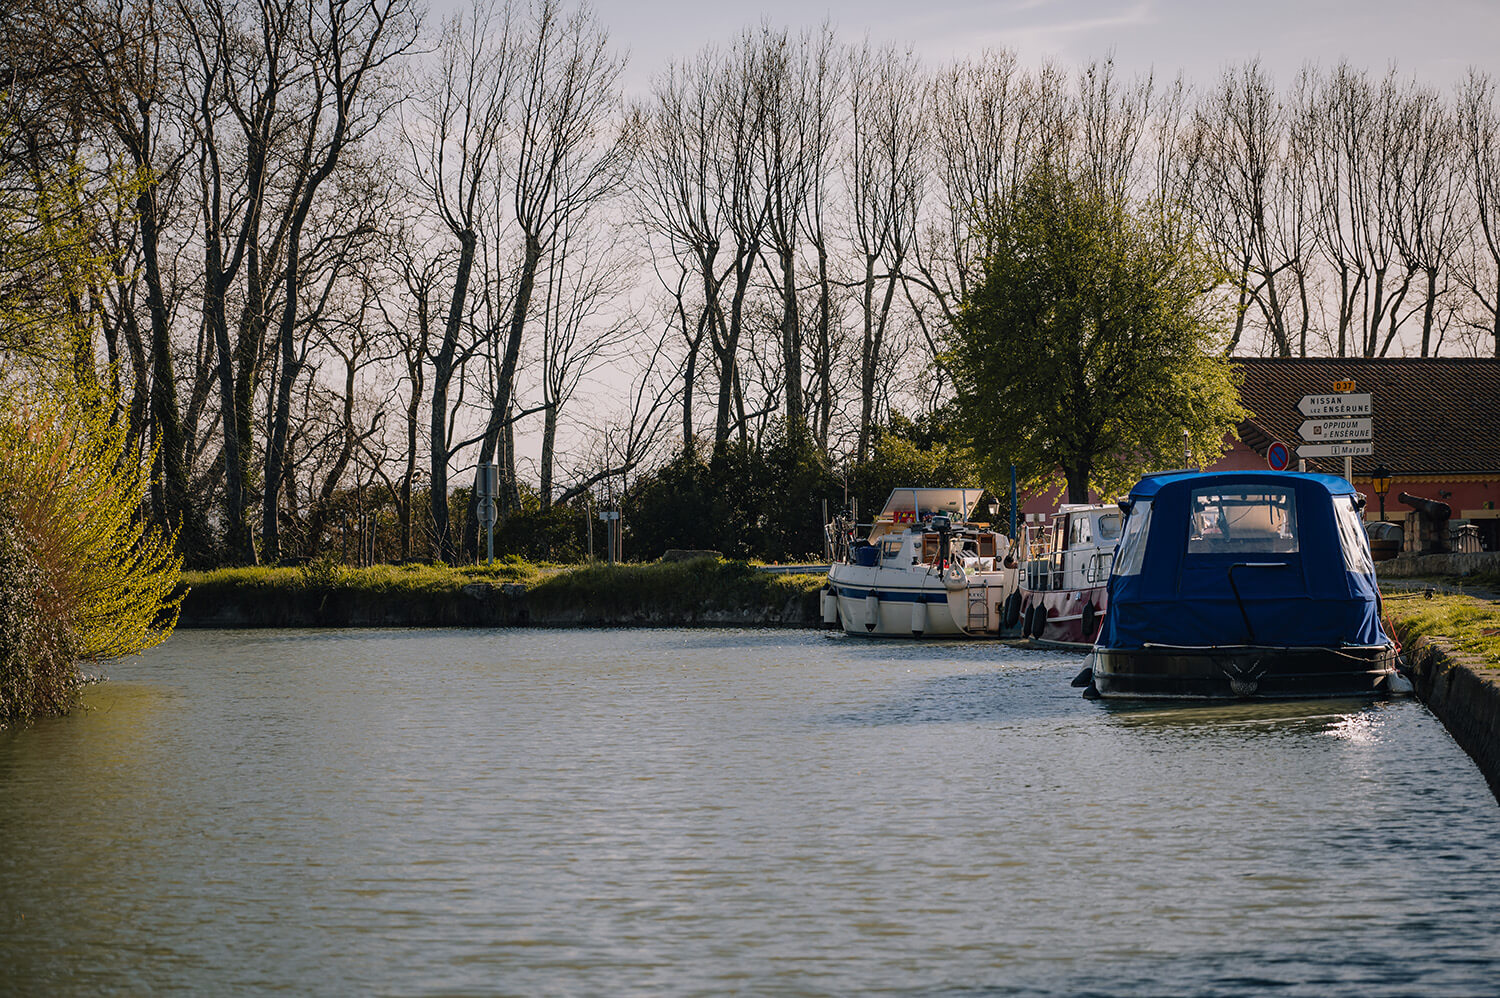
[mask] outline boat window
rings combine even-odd
[[[1070,519],[1070,546],[1086,545],[1091,543],[1091,536],[1089,526],[1089,518],[1085,516],[1077,516]]]
[[[1361,515],[1353,499],[1340,497],[1333,500],[1346,569],[1351,572],[1368,575],[1375,571]]]
[[[1115,541],[1119,540],[1122,523],[1122,516],[1118,513],[1111,513],[1099,517],[1097,521],[1098,532],[1100,541]]]
[[[1290,489],[1256,486],[1244,486],[1239,488],[1216,487],[1195,490],[1191,497],[1188,554],[1293,553],[1299,551],[1295,495]]]
[[[896,558],[901,552],[904,543],[899,539],[887,540],[882,543],[882,558],[888,560]]]
[[[1113,568],[1115,575],[1138,575],[1142,568],[1146,537],[1149,532],[1152,505],[1150,500],[1137,500],[1132,506],[1129,516],[1124,519],[1123,534]]]

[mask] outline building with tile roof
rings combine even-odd
[[[1372,487],[1372,470],[1383,465],[1393,477],[1385,502],[1387,519],[1399,519],[1410,509],[1395,498],[1402,492],[1449,503],[1455,518],[1489,522],[1487,534],[1500,524],[1500,360],[1461,358],[1280,358],[1237,360],[1244,376],[1240,401],[1251,413],[1238,427],[1240,438],[1214,467],[1218,470],[1267,467],[1267,451],[1275,440],[1286,443],[1294,453],[1305,442],[1297,433],[1305,418],[1296,407],[1304,395],[1333,393],[1337,382],[1355,382],[1354,391],[1372,395],[1374,454],[1352,458],[1352,482],[1368,496],[1367,516],[1377,518],[1379,503]],[[1307,460],[1307,469],[1343,476],[1343,458]]]
[[[1306,442],[1297,433],[1304,419],[1297,406],[1304,395],[1334,393],[1336,383],[1354,381],[1354,391],[1372,394],[1374,454],[1352,458],[1352,483],[1367,496],[1367,518],[1378,518],[1380,505],[1370,473],[1382,464],[1393,477],[1385,501],[1386,519],[1400,522],[1411,509],[1396,498],[1401,492],[1449,503],[1455,517],[1480,523],[1490,550],[1500,549],[1500,380],[1500,360],[1463,358],[1278,358],[1268,359],[1236,358],[1243,375],[1240,399],[1250,415],[1237,426],[1239,440],[1227,439],[1229,449],[1209,470],[1266,469],[1270,446],[1278,441],[1288,445],[1296,469],[1296,449]],[[1025,513],[1051,512],[1064,494],[1060,488],[1028,499],[1022,507]],[[1305,470],[1344,475],[1343,458],[1308,459]]]

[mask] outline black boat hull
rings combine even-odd
[[[1368,648],[1280,648],[1264,647],[1107,649],[1096,647],[1092,654],[1092,687],[1104,698],[1182,698],[1205,699],[1289,698],[1375,695],[1389,692],[1397,661],[1396,648],[1388,645]]]

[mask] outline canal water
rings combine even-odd
[[[1477,770],[1423,706],[1411,701],[1171,707],[1088,703],[1069,685],[1079,658],[986,645],[875,642],[807,631],[680,630],[181,632],[151,654],[110,665],[83,713],[0,734],[0,992],[51,994],[261,991],[327,994],[1194,994],[1491,994],[1500,973],[1500,811]]]

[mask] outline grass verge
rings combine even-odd
[[[1384,595],[1384,608],[1387,614],[1402,626],[1408,637],[1425,636],[1441,639],[1456,651],[1472,657],[1489,670],[1500,672],[1500,602],[1461,594],[1437,593],[1429,599],[1418,592],[1391,592]]]

